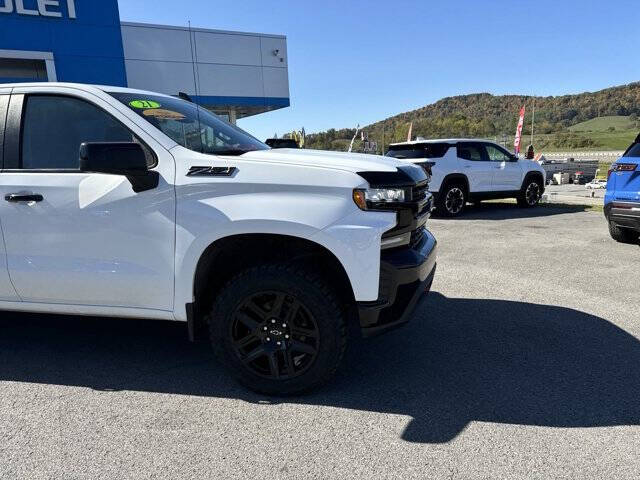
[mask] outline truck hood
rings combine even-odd
[[[396,171],[397,167],[407,165],[391,158],[374,155],[358,154],[329,151],[294,149],[270,149],[272,150],[251,151],[238,158],[259,161],[277,163],[281,163],[339,169],[349,171],[354,173],[368,171],[391,172]]]

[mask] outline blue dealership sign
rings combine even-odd
[[[127,84],[119,11],[117,0],[0,0],[0,50],[35,52],[48,52],[54,56],[57,81],[101,84],[123,86]]]

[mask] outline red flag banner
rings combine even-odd
[[[525,106],[523,106],[520,111],[519,121],[517,126],[517,130],[514,144],[515,150],[516,155],[519,154],[520,150],[521,139],[523,126],[524,124],[525,110]]]

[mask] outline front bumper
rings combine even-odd
[[[430,291],[436,269],[437,241],[431,233],[425,230],[423,237],[414,247],[383,251],[381,255],[379,299],[373,302],[357,302],[362,336],[367,337],[379,334],[408,322],[411,317],[418,302],[422,296]]]
[[[632,229],[640,232],[640,202],[625,202],[616,201],[606,204],[604,210],[607,219],[618,226]]]

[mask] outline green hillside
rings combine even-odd
[[[635,129],[637,120],[637,117],[625,116],[606,116],[592,119],[569,127],[569,130],[573,132],[600,132],[621,130],[623,131]]]
[[[526,105],[527,111],[523,133],[525,147],[530,141],[532,108],[535,102],[535,146],[537,151],[546,151],[571,149],[592,150],[624,149],[635,137],[640,129],[640,83],[610,88],[601,91],[553,97],[536,97],[517,95],[497,96],[485,93],[449,97],[416,110],[399,114],[363,128],[370,139],[379,145],[406,140],[410,123],[413,123],[413,137],[421,136],[426,138],[471,137],[489,138],[499,141],[505,138],[508,145],[512,144],[520,106]],[[346,150],[356,129],[331,130],[307,135],[306,148],[337,150]],[[354,146],[354,151],[360,151],[362,147],[359,137]]]

